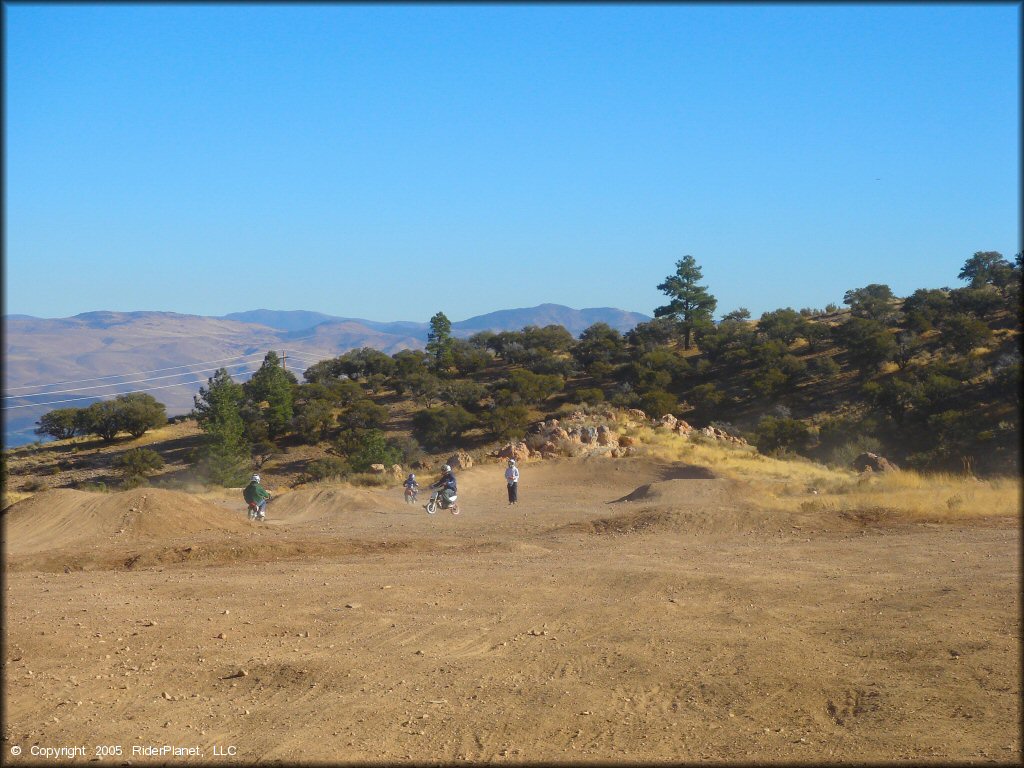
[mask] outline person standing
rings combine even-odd
[[[509,505],[517,504],[518,499],[518,483],[520,474],[514,458],[508,459],[508,465],[505,471],[505,477],[507,485],[508,497]]]

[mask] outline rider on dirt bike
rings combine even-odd
[[[405,492],[406,497],[414,501],[415,501],[419,486],[414,473],[410,473],[404,484]]]
[[[253,474],[249,483],[243,490],[243,497],[248,505],[248,519],[261,521],[265,520],[265,510],[267,501],[271,498],[271,494],[260,485],[261,479],[258,474]]]
[[[457,486],[456,479],[450,466],[446,464],[442,468],[443,475],[438,481],[431,485],[431,488],[443,488],[441,495],[443,503],[443,508],[450,507],[452,498],[457,495]]]

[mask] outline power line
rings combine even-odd
[[[200,365],[208,365],[214,363],[232,360],[242,360],[249,357],[262,355],[265,353],[254,353],[249,355],[244,355],[208,361],[203,361],[164,368],[113,375],[76,380],[61,381],[48,384],[36,384],[7,388],[7,391],[34,388],[44,388],[66,384],[72,384],[138,375],[150,373],[154,373]],[[41,395],[54,393],[41,392]]]
[[[251,361],[215,368],[200,369],[193,371],[186,371],[179,373],[121,382],[116,382],[88,387],[83,387],[20,395],[5,395],[3,399],[21,399],[31,397],[37,397],[83,391],[93,389],[115,387],[134,384],[163,379],[199,374],[222,369],[235,368],[253,364]]]
[[[180,383],[130,390],[122,392],[115,392],[72,398],[63,399],[56,401],[29,403],[18,405],[4,405],[1,410],[9,410],[59,404],[94,399],[101,399],[119,396],[120,395],[159,390],[169,388],[199,384],[201,382],[180,382]],[[239,375],[251,374],[255,373],[255,371],[242,371]]]

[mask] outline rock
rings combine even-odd
[[[226,639],[227,635],[223,632],[222,632],[217,635],[217,639]]]
[[[674,429],[677,423],[677,419],[671,414],[666,414],[656,421],[655,426],[665,427],[669,429]]]
[[[402,466],[397,464],[393,464],[389,469],[389,473],[392,478],[396,480],[403,480],[405,476]]]
[[[617,445],[618,437],[615,433],[610,431],[604,424],[598,431],[597,441],[599,445],[606,446],[612,446]]]
[[[454,469],[470,469],[473,465],[473,461],[469,454],[463,450],[459,450],[457,453],[448,458],[446,463]]]
[[[874,472],[889,472],[898,471],[898,467],[888,460],[883,457],[873,453],[867,452],[857,455],[852,464],[854,470],[861,472],[869,471]]]
[[[517,462],[527,459],[531,454],[530,450],[525,442],[517,441],[508,444],[498,451],[497,457],[500,459],[514,458]]]
[[[381,464],[375,464],[370,464],[370,471],[375,474],[384,474],[385,470],[385,465]]]
[[[628,436],[619,436],[618,441],[620,447],[627,447],[632,446],[636,444],[635,438]]]
[[[647,421],[647,416],[645,412],[639,409],[630,409],[626,411],[628,416],[639,421]]]

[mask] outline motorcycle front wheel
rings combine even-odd
[[[433,500],[429,500],[425,508],[428,514],[435,514],[436,508],[436,502]]]

